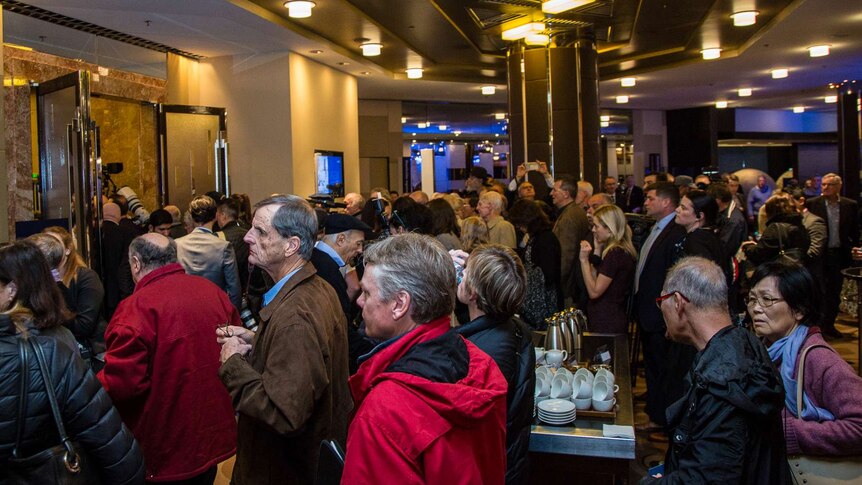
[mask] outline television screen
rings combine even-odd
[[[315,153],[316,178],[316,193],[321,194],[329,194],[335,197],[343,197],[344,193],[344,179],[343,152],[316,150]]]

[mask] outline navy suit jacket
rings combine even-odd
[[[672,220],[661,232],[651,247],[641,273],[637,293],[635,297],[634,315],[644,331],[651,332],[664,332],[665,328],[664,320],[661,312],[654,302],[660,296],[667,271],[676,261],[677,253],[675,246],[686,234],[685,229]]]

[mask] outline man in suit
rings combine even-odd
[[[216,222],[221,229],[217,235],[221,238],[226,240],[230,243],[235,255],[242,294],[245,294],[248,283],[249,274],[248,257],[249,252],[247,243],[243,240],[248,230],[240,225],[237,219],[240,213],[240,209],[237,201],[231,198],[224,198],[218,206],[216,214]]]
[[[561,250],[561,284],[565,305],[568,306],[570,301],[580,308],[585,307],[588,297],[585,287],[578,257],[581,241],[586,239],[590,232],[590,226],[586,214],[579,204],[574,201],[578,191],[578,187],[575,181],[569,177],[561,177],[555,181],[551,194],[552,200],[557,210],[557,216],[553,229],[554,234],[560,242]]]
[[[837,174],[829,173],[822,177],[822,195],[808,200],[806,206],[810,212],[826,221],[828,237],[823,262],[825,299],[823,319],[821,323],[821,330],[827,337],[838,338],[843,336],[833,327],[838,314],[840,301],[840,293],[843,281],[841,271],[851,265],[851,249],[859,244],[858,206],[856,201],[840,196],[843,181]]]
[[[666,328],[663,316],[656,304],[656,300],[660,295],[667,270],[672,266],[676,259],[675,246],[686,234],[685,229],[674,222],[675,210],[680,201],[679,190],[670,182],[659,182],[647,188],[645,204],[645,211],[657,221],[641,248],[636,268],[634,295],[634,314],[638,322],[643,350],[647,392],[646,412],[649,417],[649,423],[640,429],[655,431],[664,427],[667,422],[665,413],[666,407],[676,399],[667,393],[668,364],[665,359],[671,348],[671,342],[665,338]],[[681,394],[682,381],[679,385]]]
[[[196,196],[190,203],[189,212],[196,228],[187,235],[176,240],[178,261],[189,274],[205,277],[225,291],[231,301],[237,309],[241,308],[241,288],[235,255],[230,243],[218,237],[212,230],[215,220],[217,208],[216,203],[210,196]]]
[[[625,201],[623,197],[623,192],[619,185],[616,177],[609,176],[604,179],[604,192],[610,196],[613,200],[615,205],[619,207],[625,212]]]
[[[625,185],[622,189],[622,203],[624,212],[629,213],[640,213],[641,210],[644,203],[644,193],[643,189],[635,184],[634,176],[628,175],[625,180]]]

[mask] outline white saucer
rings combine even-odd
[[[550,399],[539,403],[538,404],[538,409],[552,414],[564,414],[576,411],[575,404],[566,399]]]

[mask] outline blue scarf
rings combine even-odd
[[[774,363],[781,359],[780,370],[785,392],[785,404],[790,413],[795,417],[800,418],[796,415],[797,409],[796,393],[797,389],[797,382],[793,377],[797,357],[807,336],[808,327],[800,324],[792,333],[774,342],[768,349],[769,356]],[[802,419],[806,421],[834,421],[835,417],[826,409],[815,407],[803,389]]]

